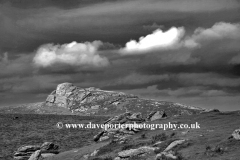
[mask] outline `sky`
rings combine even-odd
[[[82,88],[95,87],[107,90],[121,91],[135,94],[140,97],[175,102],[206,108],[216,108],[222,110],[239,110],[240,106],[240,0],[234,0],[99,0],[0,0],[0,106],[43,101],[56,87],[59,83],[70,82]]]

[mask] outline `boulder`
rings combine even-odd
[[[140,155],[142,154],[146,154],[147,152],[147,154],[152,153],[157,149],[159,148],[154,147],[144,146],[136,149],[131,149],[122,151],[118,153],[118,157],[123,158],[127,158]]]
[[[44,158],[55,156],[57,154],[51,153],[43,153],[40,155]]]
[[[168,152],[169,151],[176,146],[181,144],[185,142],[187,140],[184,139],[182,140],[177,140],[171,143],[164,151],[164,152]]]
[[[59,148],[59,146],[54,144],[55,143],[49,142],[44,142],[41,146],[41,148],[40,146],[41,151],[48,151],[52,150],[53,151],[57,151]]]
[[[26,146],[22,146],[17,149],[17,152],[25,152],[23,153],[28,152],[35,152],[35,151],[40,149],[40,146],[38,145],[28,145]]]
[[[167,117],[166,113],[164,112],[166,111],[153,111],[155,112],[151,112],[147,118],[147,120],[153,121],[156,120],[161,119]]]
[[[83,156],[83,160],[88,160],[90,156],[91,155],[87,154]]]
[[[142,115],[139,111],[138,113],[134,113],[128,118],[131,119],[142,119]]]
[[[175,160],[179,158],[173,154],[175,153],[171,150],[178,145],[183,144],[186,140],[184,139],[182,140],[177,140],[173,142],[162,152],[156,155],[156,160],[166,160],[164,159]]]
[[[14,157],[19,157],[28,156],[32,156],[30,155],[34,152],[15,152],[14,155]]]
[[[134,113],[131,115],[127,117],[126,116],[127,120],[131,121],[140,122],[146,121],[142,118],[142,115],[139,111],[138,113]]]
[[[124,118],[119,121],[118,122],[118,123],[123,124],[129,121],[128,120],[127,118]]]
[[[15,153],[14,154],[14,159],[23,160],[28,160],[31,155],[36,151],[40,149],[40,146],[38,145],[26,145],[28,146],[23,146],[19,147]]]
[[[98,140],[102,137],[100,136],[104,136],[102,135],[106,132],[104,131],[99,132],[97,135],[95,135],[93,139],[95,142],[100,141]]]
[[[23,160],[39,160],[47,156],[58,154],[59,152],[58,150],[59,146],[54,144],[51,142],[44,142],[41,146],[39,145],[31,145],[23,146],[19,147],[15,153],[14,154],[14,159]],[[44,156],[39,156],[42,155]]]
[[[14,156],[13,158],[17,160],[28,160],[32,153],[30,155],[24,156]]]
[[[104,124],[117,124],[121,122],[122,121],[126,122],[127,117],[131,116],[132,114],[130,112],[126,112],[124,113],[119,115],[111,118],[104,122]]]
[[[96,156],[99,151],[100,150],[95,150],[89,155],[92,156]]]
[[[239,140],[240,140],[240,129],[235,129],[237,130],[233,131],[232,136],[234,139]]]
[[[109,139],[109,136],[104,136],[100,137],[99,141],[104,141]]]
[[[41,150],[38,150],[36,151],[32,154],[28,160],[42,160],[43,158],[41,156]]]

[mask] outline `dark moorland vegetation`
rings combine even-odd
[[[92,141],[92,137],[97,133],[99,129],[59,129],[55,126],[57,122],[70,123],[90,123],[88,122],[97,123],[101,123],[109,117],[102,117],[98,116],[94,117],[88,116],[78,116],[70,115],[72,116],[64,115],[48,115],[26,114],[0,114],[0,133],[1,137],[0,142],[0,159],[8,160],[12,160],[13,153],[19,147],[23,145],[41,144],[44,142],[49,141],[59,145],[60,147],[60,152],[68,150],[75,148],[79,148],[86,145],[90,144]]]
[[[136,148],[143,146],[151,146],[160,141],[163,143],[158,144],[159,150],[155,150],[153,154],[145,155],[148,157],[131,157],[130,159],[140,159],[154,158],[156,154],[160,153],[172,142],[179,139],[186,139],[186,142],[174,148],[173,151],[179,158],[188,160],[208,160],[238,160],[240,155],[239,149],[240,145],[240,141],[229,138],[234,130],[239,128],[240,120],[240,116],[239,112],[231,112],[227,113],[215,112],[210,112],[197,115],[195,115],[172,117],[161,119],[150,123],[178,123],[189,124],[198,122],[202,128],[198,129],[181,129],[173,130],[169,129],[165,131],[161,129],[151,130],[145,130],[132,136],[123,144],[116,144],[110,141],[108,142],[94,143],[93,138],[99,131],[99,129],[57,129],[55,125],[57,122],[70,123],[89,123],[90,121],[93,123],[101,123],[110,117],[103,117],[97,116],[93,117],[89,116],[63,115],[49,115],[19,114],[0,114],[0,133],[1,137],[0,141],[1,159],[8,160],[12,159],[13,153],[17,148],[23,145],[34,144],[42,144],[43,142],[50,141],[60,146],[60,153],[46,160],[79,160],[84,155],[92,152],[96,149],[100,151],[91,159],[113,159],[120,151]]]

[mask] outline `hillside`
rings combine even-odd
[[[59,114],[70,115],[74,114],[81,115],[116,115],[127,111],[132,112],[141,112],[145,116],[153,111],[164,110],[168,116],[188,114],[189,115],[199,113],[205,110],[200,108],[171,102],[162,101],[158,101],[151,99],[147,99],[139,98],[138,96],[121,92],[107,91],[92,87],[88,88],[81,88],[74,85],[70,83],[63,83],[58,85],[56,89],[47,97],[45,102],[34,103],[0,108],[0,113],[17,113],[44,114]]]
[[[108,91],[95,88],[81,88],[69,83],[62,83],[47,97],[45,102],[36,103],[5,107],[0,110],[0,117],[1,123],[0,128],[3,139],[1,149],[0,158],[8,160],[12,159],[25,160],[175,160],[173,159],[182,160],[238,160],[240,155],[238,149],[240,146],[240,132],[239,128],[240,120],[240,112],[236,111],[232,112],[221,112],[216,109],[208,110],[204,109],[172,102],[158,101],[151,99],[143,99],[131,94],[127,94],[122,92]],[[115,125],[117,124],[126,125],[152,126],[150,128],[136,127],[114,128],[84,128],[73,127],[67,128],[67,124],[81,124],[88,125],[90,122],[94,124]],[[58,121],[64,125],[59,129]]]
[[[90,145],[64,152],[52,157],[50,157],[46,160],[84,160],[88,159],[93,160],[126,160],[124,159],[133,160],[171,160],[175,159],[182,160],[239,160],[240,152],[239,154],[240,141],[230,137],[234,130],[239,128],[240,118],[239,120],[240,115],[238,112],[220,113],[209,112],[197,115],[183,116],[157,120],[151,123],[166,123],[170,122],[187,123],[199,122],[201,127],[200,129],[181,129],[173,130],[169,129],[165,131],[161,129],[142,131],[127,138],[127,140],[121,143],[110,141],[106,144],[103,142],[94,143]],[[171,143],[178,141],[183,141],[167,152],[166,156],[159,156]]]
[[[152,130],[143,130],[135,134],[128,137],[124,143],[116,143],[110,139],[108,140],[98,142],[94,142],[93,138],[101,129],[59,129],[55,127],[57,122],[61,121],[64,123],[86,123],[90,122],[95,123],[102,123],[108,119],[108,117],[102,117],[63,115],[37,115],[29,114],[25,115],[21,114],[0,114],[0,118],[1,122],[0,129],[2,139],[0,149],[0,159],[7,160],[11,160],[15,151],[21,146],[41,144],[46,141],[49,141],[59,145],[60,149],[59,148],[60,153],[44,160],[81,160],[86,155],[91,155],[94,151],[98,151],[98,153],[88,159],[103,160],[110,160],[116,158],[121,151],[132,149],[137,149],[144,146],[157,147],[160,149],[140,156],[130,157],[129,160],[139,159],[144,160],[155,160],[156,155],[161,152],[173,141],[183,139],[187,141],[172,150],[180,157],[177,159],[192,160],[238,160],[240,155],[238,151],[240,146],[240,141],[232,138],[229,138],[235,129],[239,129],[240,120],[240,116],[239,112],[229,112],[225,113],[217,112],[206,112],[196,115],[189,115],[160,119],[150,122],[158,124],[171,122],[174,123],[192,123],[199,122],[201,129],[180,129],[174,130],[170,129],[164,130],[160,129]]]

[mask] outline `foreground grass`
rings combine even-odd
[[[95,134],[100,130],[98,129],[59,129],[55,126],[57,122],[70,123],[90,123],[88,122],[97,123],[101,123],[109,117],[97,117],[83,116],[51,115],[47,115],[25,114],[0,114],[0,133],[1,137],[0,142],[0,159],[9,160],[13,159],[12,156],[14,152],[19,147],[23,145],[40,144],[46,141],[51,141],[60,146],[60,152],[72,149],[81,147],[92,143],[92,139]]]
[[[96,129],[57,129],[55,125],[57,122],[70,123],[89,123],[90,121],[93,123],[101,123],[109,117],[87,117],[59,115],[35,115],[31,114],[27,115],[18,114],[0,114],[0,133],[1,137],[0,142],[0,147],[2,159],[6,160],[10,160],[14,151],[21,145],[34,144],[40,144],[46,141],[51,141],[59,145],[61,153],[57,156],[50,159],[53,160],[80,160],[83,154],[92,153],[95,149],[99,149],[99,153],[95,159],[105,159],[106,157],[109,159],[116,157],[118,152],[129,149],[136,148],[143,146],[150,146],[157,142],[164,141],[157,146],[160,148],[154,155],[149,155],[148,159],[154,159],[155,154],[162,152],[172,141],[179,139],[185,139],[189,140],[185,144],[178,146],[173,150],[187,160],[231,160],[239,160],[240,154],[239,149],[240,145],[240,141],[229,139],[230,136],[234,130],[239,128],[240,120],[240,115],[238,112],[220,113],[216,113],[205,113],[198,115],[172,117],[155,121],[150,123],[169,123],[167,122],[189,124],[197,122],[201,125],[201,129],[181,129],[173,130],[169,129],[165,131],[161,129],[152,130],[146,130],[128,138],[130,139],[125,143],[120,145],[118,144],[108,143],[104,144],[92,142],[92,137],[99,131]],[[74,151],[76,150],[68,151],[74,148],[84,147],[76,152]],[[88,148],[83,146],[89,145],[90,143],[92,145]]]
[[[197,129],[178,129],[174,131],[170,129],[163,131],[162,129],[152,130],[148,130],[130,137],[125,144],[118,145],[110,144],[101,148],[100,149],[98,157],[102,158],[107,156],[116,157],[118,152],[125,150],[131,149],[138,148],[142,146],[150,146],[157,142],[161,141],[162,143],[158,144],[159,150],[155,150],[155,154],[161,153],[169,144],[176,140],[183,139],[188,140],[183,144],[176,147],[173,150],[180,159],[189,160],[239,160],[240,154],[239,150],[240,146],[240,140],[230,139],[229,138],[234,130],[239,128],[240,120],[240,115],[238,112],[220,113],[216,113],[212,112],[210,113],[203,113],[199,115],[173,117],[152,122],[157,124],[170,122],[175,123],[189,124],[197,122],[200,124],[201,128]],[[141,157],[144,159],[155,159],[155,155],[147,155],[147,157]],[[139,156],[134,159],[141,160]],[[132,160],[135,158],[133,157],[128,160]],[[75,160],[74,158],[70,160]]]

